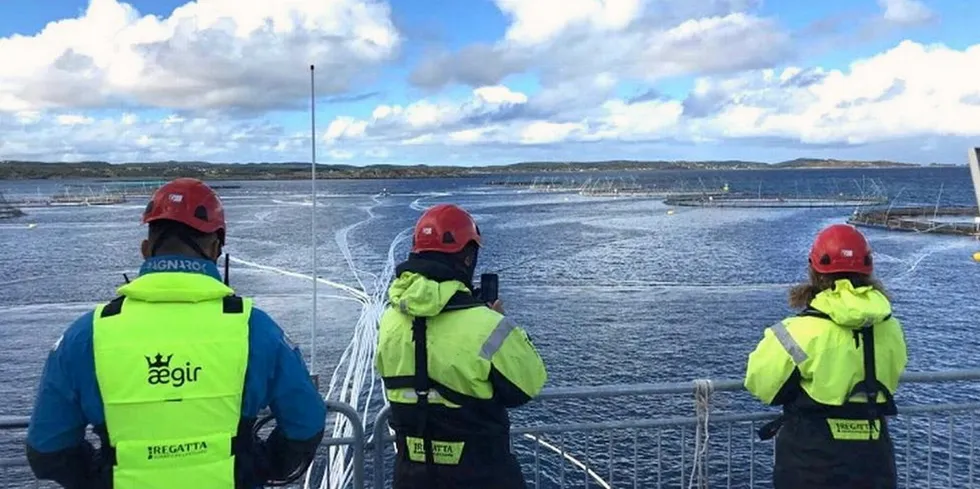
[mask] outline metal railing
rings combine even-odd
[[[334,447],[348,446],[352,455],[351,479],[353,487],[364,488],[365,457],[366,449],[365,444],[366,440],[362,420],[354,408],[347,404],[327,399],[326,403],[328,416],[334,415],[345,416],[350,422],[353,436],[341,438],[324,438],[321,444],[321,448],[325,448],[329,451]],[[0,457],[0,488],[53,487],[59,487],[55,484],[42,482],[31,479],[27,465],[27,461],[24,456],[14,457]],[[17,430],[26,430],[29,423],[29,417],[0,416],[0,431]]]
[[[529,488],[599,488],[708,487],[717,488],[770,487],[774,443],[757,441],[756,428],[779,414],[777,410],[757,411],[758,403],[745,394],[741,381],[727,380],[710,383],[692,382],[548,388],[532,405],[517,412],[538,421],[577,417],[594,418],[553,424],[540,424],[521,419],[512,430],[512,448],[522,465]],[[899,471],[899,485],[904,488],[973,487],[977,454],[975,448],[975,419],[980,407],[980,369],[906,374],[899,395],[899,415],[889,423]],[[347,446],[351,455],[353,488],[363,489],[365,471],[370,467],[372,473],[371,488],[390,487],[394,440],[388,428],[389,410],[386,406],[375,416],[370,439],[365,440],[362,421],[352,407],[328,400],[330,412],[348,417],[356,428],[351,438],[325,439],[324,446]],[[24,457],[0,458],[0,472],[7,487],[24,487],[1,471],[13,468],[27,474]],[[27,418],[0,418],[0,429],[25,429]],[[959,389],[939,388],[938,383],[969,382],[967,387]],[[707,402],[697,407],[686,394],[699,393]]]
[[[698,487],[691,484],[698,418],[692,415],[663,417],[651,415],[632,420],[610,410],[604,413],[605,420],[515,427],[512,431],[513,447],[522,463],[529,487],[591,487],[598,488],[621,487]],[[928,404],[910,404],[899,397],[899,414],[889,426],[895,447],[901,486],[907,488],[972,487],[975,460],[974,416],[980,409],[980,402]],[[711,487],[769,487],[773,457],[773,443],[758,441],[755,429],[779,415],[777,410],[746,412],[717,411],[713,404],[709,414],[703,475]],[[598,401],[631,398],[634,405],[646,398],[692,394],[698,389],[696,381],[675,383],[613,385],[594,387],[567,387],[546,389],[538,399],[546,403],[581,400],[594,404]],[[390,473],[385,468],[392,458],[387,452],[393,440],[387,428],[388,411],[387,407],[378,414],[369,447],[374,449],[374,488],[389,487]],[[909,373],[902,378],[904,391],[911,385],[973,380],[972,398],[980,400],[980,369],[958,371]],[[739,380],[723,380],[711,384],[711,393],[727,393],[733,396],[745,391]],[[968,435],[958,437],[956,420],[965,417],[969,420]],[[937,416],[946,422],[947,434],[935,433],[934,427]],[[746,397],[743,406],[759,406],[756,402]],[[684,406],[674,403],[673,413],[684,412]],[[914,456],[924,454],[922,466],[916,465]],[[918,418],[925,418],[927,428],[914,424]],[[938,467],[947,469],[945,474],[934,474]],[[944,451],[935,450],[940,442],[945,443]],[[946,482],[939,486],[933,485],[936,479]],[[969,456],[963,457],[958,452],[967,450]],[[688,404],[691,414],[695,410],[693,404]]]

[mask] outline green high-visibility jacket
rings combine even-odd
[[[413,318],[425,317],[428,374],[434,387],[428,398],[428,424],[434,445],[434,462],[442,467],[457,465],[483,471],[500,471],[504,464],[515,465],[509,453],[509,421],[506,408],[522,405],[539,394],[547,378],[544,364],[526,332],[510,319],[483,305],[474,306],[468,287],[458,280],[436,281],[413,271],[403,271],[389,288],[390,305],[381,318],[375,367],[385,383],[386,396],[392,406],[391,424],[402,443],[406,444],[410,462],[424,462],[422,435],[416,427],[420,414],[417,407],[418,398],[412,384],[416,366],[413,336]],[[463,297],[472,306],[457,308],[449,304],[454,297]]]
[[[116,464],[113,468],[113,489],[166,489],[178,487],[201,489],[235,489],[233,440],[238,428],[248,354],[248,321],[252,305],[251,300],[230,296],[232,289],[208,276],[194,273],[155,273],[142,276],[118,290],[123,297],[95,310],[93,341],[97,382],[105,407],[105,418],[109,441],[115,453]],[[161,303],[167,304],[163,315]]]
[[[868,402],[862,395],[850,396],[855,385],[865,378],[862,348],[856,348],[855,332],[866,325],[873,325],[876,377],[890,394],[894,394],[907,363],[907,354],[903,331],[899,321],[891,316],[891,305],[883,294],[869,286],[855,287],[847,280],[838,280],[832,289],[824,290],[811,301],[810,308],[826,315],[827,319],[809,316],[790,317],[766,329],[762,340],[749,356],[744,384],[751,393],[766,404],[781,404],[779,395],[796,371],[799,376],[799,388],[816,403],[829,406],[841,406],[848,402],[857,403]],[[885,403],[885,395],[880,392],[877,402]]]
[[[907,362],[907,352],[901,325],[891,314],[891,305],[882,293],[869,286],[856,287],[848,280],[838,280],[831,289],[820,292],[800,315],[786,319],[767,329],[762,340],[749,357],[745,381],[748,390],[766,404],[783,405],[783,415],[763,427],[759,435],[764,438],[776,437],[772,480],[774,489],[871,488],[893,488],[897,486],[897,474],[893,448],[886,419],[897,412],[893,397]],[[877,392],[877,399],[870,400],[867,391]]]

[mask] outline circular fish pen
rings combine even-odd
[[[724,182],[716,186],[708,186],[701,177],[696,182],[682,179],[675,183],[639,184],[635,176],[605,177],[602,177],[592,177],[582,180],[572,177],[536,177],[532,179],[507,180],[492,180],[485,183],[489,186],[508,186],[538,192],[573,193],[583,196],[594,197],[616,197],[654,199],[661,200],[673,198],[694,198],[704,196],[723,196],[729,192],[729,185]]]
[[[904,208],[874,209],[862,212],[857,211],[846,221],[852,225],[896,231],[968,236],[980,238],[980,214],[977,207],[906,207]]]
[[[755,196],[726,196],[700,195],[696,196],[670,198],[665,200],[664,204],[677,206],[700,207],[753,208],[814,208],[875,206],[885,204],[889,201],[884,197],[844,197],[810,198],[759,197]]]
[[[15,206],[8,202],[2,193],[0,193],[0,219],[11,219],[25,215],[25,213]]]

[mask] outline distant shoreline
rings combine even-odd
[[[875,169],[961,167],[966,165],[935,164],[925,165],[887,161],[862,161],[801,158],[777,163],[769,163],[733,160],[729,161],[641,161],[621,160],[590,162],[525,162],[506,165],[471,167],[415,165],[373,165],[360,167],[351,165],[317,164],[317,178],[327,180],[454,178],[521,175],[535,173],[578,173],[654,171],[687,171]],[[182,176],[189,176],[211,181],[224,180],[301,180],[310,178],[310,163],[230,163],[185,162],[131,163],[112,164],[105,162],[58,163],[26,161],[0,161],[0,180],[45,180],[90,179],[119,181],[134,180],[166,180]]]

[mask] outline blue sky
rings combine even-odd
[[[980,17],[980,4],[958,0],[871,0],[807,2],[760,0],[338,0],[329,3],[294,0],[146,0],[123,3],[113,0],[5,0],[0,14],[0,159],[144,161],[177,159],[219,161],[307,161],[309,156],[308,64],[317,64],[317,143],[321,163],[496,164],[528,160],[677,159],[742,159],[774,162],[803,156],[959,163],[980,130],[980,40],[968,20]]]

